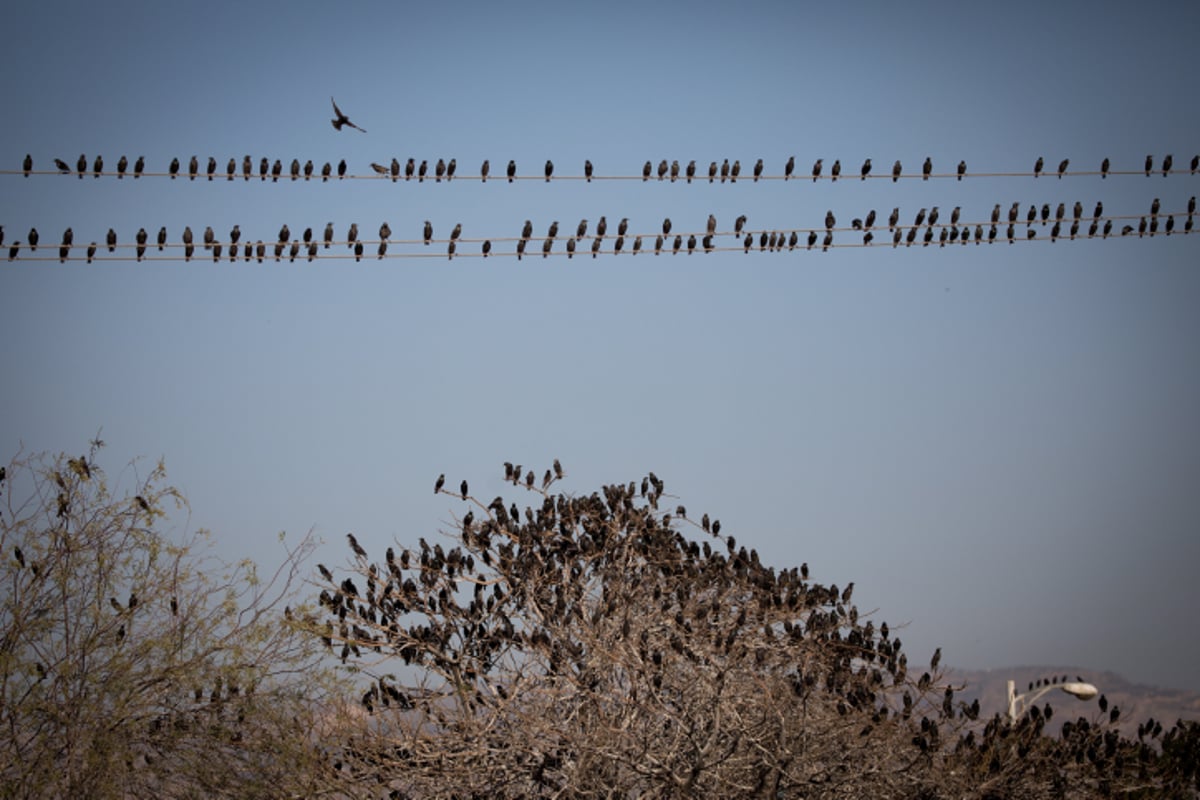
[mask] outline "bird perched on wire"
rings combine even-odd
[[[331,102],[333,106],[335,117],[331,122],[334,128],[340,131],[343,126],[348,126],[365,133],[365,130],[351,122],[349,119],[340,109],[331,95]]]

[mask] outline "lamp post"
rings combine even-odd
[[[1031,692],[1025,693],[1019,695],[1015,693],[1015,680],[1007,681],[1008,709],[1010,720],[1015,723],[1019,716],[1024,713],[1027,707],[1049,692],[1057,689],[1082,700],[1088,700],[1096,696],[1100,691],[1092,684],[1083,681],[1056,683],[1048,683]],[[1016,709],[1020,702],[1020,714]]]

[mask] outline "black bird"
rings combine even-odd
[[[1027,214],[1027,225],[1032,225],[1032,223],[1036,221],[1037,215],[1037,211],[1036,206],[1031,204],[1030,208]]]
[[[346,162],[343,158],[342,160],[340,160],[337,168],[337,172],[339,179],[344,179],[347,170],[347,166]]]
[[[33,167],[33,162],[31,154],[27,154],[23,162],[23,168],[24,176],[28,177]]]
[[[816,231],[810,231],[807,238],[807,249],[811,249],[816,244],[818,236]]]
[[[651,161],[647,160],[643,167],[642,176],[644,182],[648,180],[651,174],[653,167]]]
[[[892,176],[893,184],[897,182],[902,173],[902,166],[900,160],[895,160],[892,171]]]
[[[661,234],[656,237],[655,248],[655,256],[660,255],[664,241],[664,238]]]
[[[384,171],[389,172],[393,183],[397,182],[400,175],[400,163],[394,156],[391,161],[389,170]],[[371,165],[379,172],[378,166],[374,164]]]
[[[1050,207],[1048,203],[1044,203],[1042,207],[1041,214],[1041,218],[1043,226],[1047,223],[1050,215]]]
[[[867,158],[862,166],[861,171],[861,175],[860,179],[865,181],[865,179],[870,173],[872,168],[871,159]]]
[[[313,237],[313,231],[311,227],[306,227],[306,228],[303,234],[303,241],[306,245],[312,243]],[[389,236],[390,234],[390,228],[389,230]],[[381,230],[382,233],[382,227]]]
[[[591,182],[592,177],[593,173],[593,166],[591,160],[585,160],[584,171],[585,177],[587,182]]]
[[[313,241],[309,243],[307,250],[308,261],[312,261],[317,255],[318,251],[318,247],[317,242]]]
[[[279,232],[278,241],[282,243],[287,243],[290,239],[290,229],[286,223],[282,225],[282,226]]]
[[[889,224],[889,229],[895,228],[897,226],[899,219],[899,208],[895,207],[889,217],[888,226]]]
[[[690,184],[695,175],[696,171],[696,164],[695,160],[691,160],[688,165],[686,169],[686,174],[687,182]],[[1193,172],[1196,170],[1193,168]]]
[[[999,202],[995,205],[991,214],[991,223],[995,224],[999,222],[1001,211]]]
[[[957,169],[957,180],[960,182],[966,173],[966,165],[965,160],[960,160]]]
[[[331,95],[331,102],[333,106],[335,117],[331,122],[334,128],[339,131],[345,126],[357,129],[365,133],[366,131],[352,122],[340,109]]]
[[[673,160],[671,165],[670,174],[670,178],[671,182],[675,182],[679,176],[680,167],[679,166],[679,162],[677,160]]]
[[[272,181],[276,183],[282,172],[282,163],[280,159],[276,159],[272,165],[271,171]]]
[[[97,155],[93,164],[93,171],[94,177],[98,179],[101,175],[103,171],[103,159],[101,155]]]
[[[522,239],[529,239],[532,235],[533,230],[531,221],[527,219],[524,224],[522,230]]]
[[[932,170],[932,164],[931,157],[927,157],[924,162],[922,172],[923,180],[928,180],[931,174]]]
[[[820,176],[822,171],[823,159],[817,159],[812,168],[812,175],[814,184]]]
[[[87,160],[85,154],[81,154],[77,162],[77,169],[78,177],[82,180],[83,175],[87,170]]]
[[[546,162],[544,170],[545,181],[548,182],[550,181],[552,176],[554,167],[552,161],[548,159]]]
[[[8,257],[9,261],[15,260],[19,254],[20,242],[19,240],[14,240],[9,249],[9,253]]]
[[[458,223],[452,231],[451,236],[451,241],[455,241],[461,236],[462,228],[462,224]]]
[[[512,183],[516,173],[516,169],[515,160],[509,160],[507,167],[507,174],[508,182]]]
[[[352,247],[357,243],[358,237],[358,232],[357,223],[351,223],[347,236],[348,247]]]
[[[333,222],[328,222],[324,230],[323,240],[325,249],[329,249],[333,239],[334,235]]]
[[[627,232],[629,223],[628,218],[622,218],[618,225],[618,236],[624,236]]]
[[[485,159],[482,164],[480,169],[481,177],[482,182],[486,182],[489,174],[490,168],[490,164],[489,160]]]
[[[106,241],[107,247],[109,252],[114,252],[117,241],[117,235],[114,229],[110,228],[107,233]],[[189,229],[186,236],[186,243],[190,243],[191,239],[190,233],[190,229]]]
[[[734,232],[735,236],[740,236],[747,221],[746,215],[739,215],[735,221]]]
[[[833,241],[833,236],[832,231],[827,231],[824,238],[822,245],[822,252],[826,252],[831,245]]]
[[[1171,170],[1173,163],[1173,157],[1171,154],[1167,154],[1164,158],[1162,166],[1162,173],[1163,177],[1167,177]]]
[[[119,160],[117,166],[118,178],[122,180],[128,167],[128,161],[126,156],[122,155]]]
[[[582,219],[577,227],[577,232],[576,239],[582,239],[586,235],[588,223],[586,219]]]
[[[1189,198],[1187,206],[1187,211],[1189,215],[1194,214],[1196,207],[1196,196],[1194,195]]]
[[[672,225],[671,221],[669,217],[665,218],[662,224],[662,231],[664,235],[668,235],[671,231]]]
[[[234,176],[236,168],[236,163],[235,159],[231,157],[227,163],[227,168],[226,173],[228,182],[234,180]]]
[[[558,221],[556,220],[551,223],[548,229],[548,236],[552,239],[556,237],[559,229]]]
[[[638,235],[635,238],[632,250],[634,255],[635,255],[641,250],[642,246],[642,236]]]
[[[71,170],[70,166],[63,160],[59,158],[55,158],[54,161],[55,165],[61,172],[65,174],[70,174]]]
[[[682,235],[676,235],[673,244],[673,254],[677,254],[681,248],[683,242]]]
[[[1034,177],[1037,178],[1041,173],[1043,169],[1044,165],[1044,159],[1039,156],[1035,163],[1034,168]]]
[[[298,179],[300,172],[300,165],[298,159],[294,158],[291,163],[289,172],[292,182]]]
[[[744,252],[748,254],[753,244],[753,235],[750,233],[746,233],[743,242]]]
[[[381,225],[379,231],[379,235],[381,240],[388,240],[390,237],[391,231],[390,227],[385,220]]]
[[[36,252],[40,236],[35,226],[31,228],[28,235],[28,243],[31,250],[32,251]]]
[[[795,160],[794,156],[790,156],[785,166],[784,177],[785,175],[785,180],[789,180],[793,176],[795,165]]]
[[[176,178],[180,169],[180,163],[178,158],[173,158],[170,164],[169,169],[169,173],[172,180]]]
[[[375,162],[370,162],[371,167],[379,176],[384,177],[388,175],[389,171],[388,167]]]
[[[246,154],[243,159],[242,166],[242,172],[244,181],[249,182],[252,172],[252,161],[250,156]],[[228,166],[228,180],[232,180],[232,174],[234,170],[234,159],[231,158]]]
[[[428,246],[431,242],[433,232],[432,223],[427,219],[424,223],[423,234],[423,240],[425,245]]]
[[[913,225],[916,227],[922,225],[925,220],[926,216],[926,208],[921,208],[915,216]]]
[[[214,175],[216,170],[217,164],[216,160],[211,155],[208,159],[206,173],[208,181],[212,181]]]
[[[435,181],[440,183],[446,172],[446,165],[443,159],[439,158],[437,163],[435,166]]]
[[[687,244],[688,254],[691,255],[696,247],[697,241],[694,233],[688,237]]]
[[[841,169],[840,160],[835,160],[834,164],[831,170],[832,179],[835,183],[840,173]]]
[[[876,213],[874,209],[871,209],[867,215],[864,223],[866,228],[869,229],[873,226],[876,219]]]
[[[708,176],[710,184],[714,182],[715,176],[716,178],[718,168],[716,161],[711,161],[708,172]]]
[[[710,214],[707,222],[706,231],[707,234],[714,234],[716,229],[717,221],[715,215]]]
[[[754,182],[758,182],[758,181],[762,174],[763,170],[763,159],[759,158],[756,162],[753,173]]]
[[[1073,220],[1079,220],[1082,215],[1083,207],[1081,202],[1077,200],[1074,204],[1073,209]]]
[[[138,261],[141,261],[144,255],[146,248],[146,243],[148,238],[148,234],[144,228],[140,228],[135,238],[137,243],[136,254]]]
[[[730,167],[728,159],[724,159],[721,168],[721,182],[724,183],[728,179],[730,171]]]
[[[832,229],[836,224],[836,218],[831,210],[827,210],[827,213],[825,217],[825,228],[828,230]]]
[[[1008,215],[1008,221],[1011,223],[1015,223],[1019,215],[1019,202],[1014,202],[1010,208]]]
[[[1145,173],[1146,177],[1149,177],[1151,172],[1153,169],[1153,155],[1147,155],[1145,161],[1144,165]]]
[[[447,181],[452,180],[455,174],[456,170],[456,158],[451,158],[447,165],[446,172],[446,177]]]
[[[135,163],[134,168],[134,177],[135,179],[140,177],[144,170],[144,156],[139,156]]]
[[[483,257],[489,257],[491,250],[491,244],[490,240],[485,240],[482,244],[481,248]]]
[[[156,242],[160,253],[164,249],[167,239],[167,232],[165,226],[161,226],[157,236]]]
[[[619,254],[622,250],[624,243],[624,236],[618,235],[614,243],[614,255]]]
[[[1063,159],[1058,166],[1057,175],[1060,180],[1066,171],[1069,165],[1069,159]]]
[[[790,235],[788,242],[788,249],[793,251],[798,244],[799,239],[797,231],[793,230]]]
[[[1160,209],[1160,198],[1154,198],[1151,205],[1151,218],[1156,217]]]
[[[1107,157],[1103,159],[1101,166],[1101,175],[1102,179],[1106,179],[1109,172],[1110,166],[1110,161]]]
[[[356,263],[360,261],[364,251],[364,247],[362,241],[355,242],[354,249]]]
[[[662,159],[658,167],[657,176],[659,181],[662,181],[666,175],[668,171],[668,164],[666,159]]]
[[[939,217],[939,206],[933,206],[929,212],[928,223],[929,227],[932,227],[936,224]]]
[[[97,245],[95,242],[91,242],[87,249],[87,263],[92,263],[95,255],[97,251]]]
[[[595,259],[601,247],[602,241],[602,237],[597,236],[594,240],[591,247],[592,257]]]
[[[517,244],[516,251],[518,259],[521,260],[525,250],[528,239],[520,239]]]
[[[961,206],[956,206],[951,213],[951,225],[957,225],[960,218],[961,212]]]
[[[189,180],[194,181],[198,174],[199,165],[197,157],[194,155],[190,158],[188,170]]]

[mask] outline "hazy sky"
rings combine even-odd
[[[1118,671],[1133,680],[1198,690],[1200,518],[1200,236],[1053,243],[1040,224],[1035,243],[712,255],[332,261],[311,264],[115,263],[0,262],[0,451],[80,449],[102,426],[112,478],[132,456],[161,457],[194,506],[188,526],[212,528],[225,556],[278,560],[277,531],[315,532],[331,543],[321,558],[342,564],[346,530],[374,551],[436,533],[459,506],[431,492],[435,476],[470,480],[474,495],[525,500],[502,483],[502,461],[566,465],[565,491],[586,492],[655,471],[696,517],[703,510],[778,567],[807,562],[821,582],[856,582],[856,604],[897,628],[917,664],[942,645],[945,664],[974,668],[1045,662]],[[601,3],[47,3],[7,4],[0,61],[0,165],[16,170],[27,151],[43,169],[55,158],[145,156],[153,172],[180,158],[328,160],[365,174],[371,161],[457,159],[459,174],[476,174],[482,159],[537,175],[548,157],[560,173],[637,174],[645,160],[741,160],[744,176],[759,156],[776,175],[791,154],[805,176],[818,156],[853,177],[866,156],[885,174],[897,158],[912,172],[930,155],[937,171],[1015,172],[1070,157],[1072,170],[1139,170],[1147,154],[1173,154],[1179,175],[906,181],[678,182],[242,182],[0,175],[0,215],[6,246],[36,224],[51,252],[68,225],[79,243],[165,227],[176,242],[184,225],[272,241],[280,230],[357,223],[366,238],[388,220],[395,238],[417,238],[427,218],[440,238],[461,221],[465,238],[513,237],[532,219],[537,253],[548,223],[629,219],[632,232],[654,234],[668,215],[679,231],[701,231],[710,212],[724,232],[744,213],[752,230],[820,227],[829,208],[840,222],[898,206],[907,225],[920,207],[962,208],[963,220],[986,222],[994,204],[1080,202],[1119,215],[1182,211],[1200,183],[1185,167],[1200,148],[1200,107],[1192,100],[1200,7],[1176,3]],[[367,133],[331,128],[330,94]]]

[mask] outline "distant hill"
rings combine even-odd
[[[1200,720],[1200,693],[1135,684],[1113,672],[1099,672],[1077,667],[1049,666],[1019,666],[992,670],[973,670],[947,669],[944,677],[956,687],[966,684],[966,688],[955,694],[967,702],[979,698],[982,719],[990,718],[994,713],[1007,713],[1007,680],[1015,680],[1017,694],[1027,692],[1030,683],[1042,678],[1069,676],[1071,681],[1079,677],[1096,686],[1107,699],[1110,709],[1115,703],[1120,709],[1120,729],[1123,735],[1135,736],[1138,724],[1152,717],[1168,729],[1179,719]],[[1049,729],[1057,733],[1063,721],[1082,717],[1099,719],[1098,698],[1085,702],[1060,691],[1051,691],[1038,701],[1039,706],[1049,702],[1054,710],[1054,719]]]

